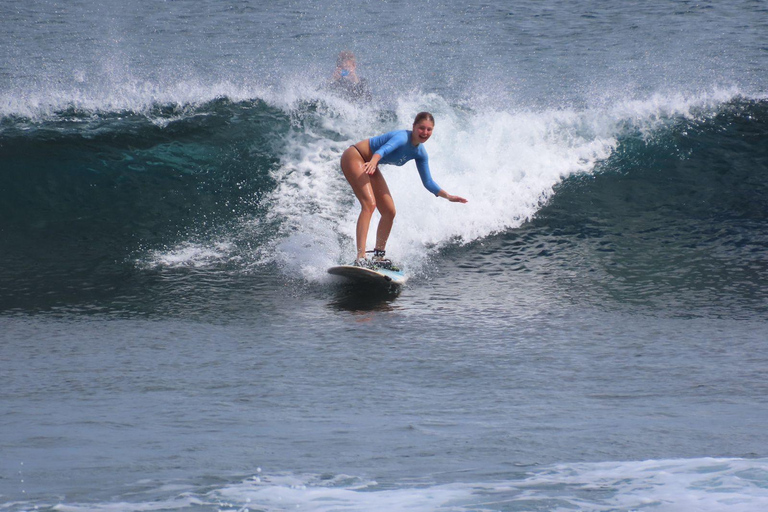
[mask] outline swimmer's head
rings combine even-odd
[[[348,71],[355,69],[356,65],[356,61],[354,53],[350,51],[341,51],[338,56],[336,64],[338,68]]]

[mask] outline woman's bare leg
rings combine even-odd
[[[391,231],[396,213],[395,205],[387,184],[381,172],[382,171],[378,171],[369,177],[372,187],[376,206],[381,215],[377,230],[375,248],[383,251],[385,250],[387,241]]]
[[[350,184],[357,198],[361,205],[361,211],[357,220],[356,233],[357,259],[365,258],[365,251],[368,232],[372,215],[376,208],[376,199],[370,177],[364,171],[363,165],[365,162],[359,151],[354,146],[346,149],[342,155],[341,162],[341,167],[346,179]]]

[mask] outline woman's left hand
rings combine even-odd
[[[468,203],[467,199],[466,199],[462,197],[449,194],[444,190],[441,189],[438,193],[438,197],[441,197],[446,199],[451,202]]]

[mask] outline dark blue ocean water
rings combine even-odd
[[[758,511],[768,508],[768,355],[768,6],[763,2],[490,2],[486,3],[133,1],[123,2],[7,1],[0,12],[0,510],[505,511]],[[435,199],[421,187],[414,165],[383,168],[399,212],[387,251],[406,269],[410,282],[399,292],[359,289],[329,278],[326,268],[352,259],[357,206],[337,164],[344,149],[360,139],[407,126],[420,110],[431,110],[438,121],[427,148],[434,177],[447,191],[469,198],[466,206]],[[337,55],[343,48],[355,52],[372,100],[353,102],[327,87]]]

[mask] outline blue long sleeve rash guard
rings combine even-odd
[[[397,130],[373,137],[369,139],[371,151],[381,156],[380,163],[401,166],[410,160],[415,160],[416,165],[422,182],[425,188],[437,196],[441,188],[431,177],[428,162],[428,155],[422,143],[414,147],[411,143],[412,132],[408,130]]]

